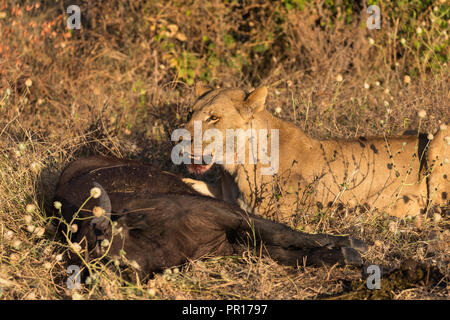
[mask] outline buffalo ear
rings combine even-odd
[[[243,115],[247,118],[251,118],[252,117],[256,114],[264,110],[265,103],[268,92],[268,90],[265,86],[261,86],[250,93],[244,101],[243,109],[242,111]]]
[[[213,90],[213,88],[207,85],[202,81],[197,81],[194,86],[194,92],[195,98],[197,98],[212,90]]]

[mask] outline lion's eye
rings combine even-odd
[[[214,116],[216,115],[212,115],[206,120],[209,122],[214,122],[220,119],[218,118],[220,117]]]

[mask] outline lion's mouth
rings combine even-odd
[[[190,154],[191,164],[186,165],[189,172],[198,175],[202,175],[208,171],[212,166],[214,162],[214,156],[215,155],[211,154],[207,157],[209,161],[208,162],[210,163],[204,163],[204,161],[201,157]],[[199,163],[194,163],[196,162],[201,162]]]
[[[188,164],[187,167],[188,171],[191,173],[198,175],[202,175],[208,171],[212,166],[212,163],[204,165],[205,164]]]

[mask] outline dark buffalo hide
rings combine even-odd
[[[348,237],[323,234],[309,234],[296,231],[284,225],[249,214],[232,204],[200,195],[176,175],[138,162],[98,157],[92,157],[74,161],[63,171],[58,184],[54,200],[62,203],[61,213],[66,221],[75,223],[78,227],[77,232],[71,234],[71,240],[87,248],[90,259],[106,254],[106,257],[137,262],[140,273],[145,276],[169,267],[180,265],[190,260],[206,257],[237,254],[249,246],[254,246],[281,264],[293,266],[307,264],[307,265],[340,264],[361,265],[362,261],[359,252],[367,250],[367,246],[361,241]],[[83,205],[94,186],[101,190],[101,196],[97,199],[92,198]],[[92,211],[95,206],[105,209],[106,215],[94,218]],[[110,246],[102,248],[101,243],[104,239],[108,239]]]

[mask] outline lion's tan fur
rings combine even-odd
[[[196,89],[197,101],[193,107],[193,115],[186,128],[193,133],[193,120],[203,120],[203,131],[213,128],[221,130],[225,136],[225,129],[279,129],[279,170],[276,176],[262,176],[259,169],[261,164],[222,164],[225,177],[232,180],[222,182],[222,195],[230,194],[226,190],[233,182],[238,186],[243,202],[261,213],[266,214],[270,211],[276,213],[282,219],[291,216],[299,206],[316,205],[325,207],[342,204],[347,206],[364,205],[384,211],[396,216],[416,215],[427,208],[431,203],[442,206],[447,204],[450,190],[449,169],[450,150],[447,140],[450,133],[444,124],[432,140],[416,136],[375,137],[361,138],[354,140],[317,140],[308,136],[293,124],[275,117],[264,108],[267,92],[264,86],[248,94],[239,89],[209,89],[203,85],[198,85]],[[211,115],[219,120],[211,121]],[[237,200],[235,196],[227,200]]]

